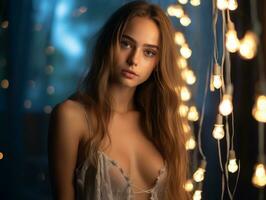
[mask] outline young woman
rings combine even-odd
[[[176,61],[177,57],[177,51],[174,41],[174,30],[168,18],[158,6],[142,1],[134,1],[123,6],[114,13],[102,28],[95,47],[90,70],[79,90],[74,96],[56,106],[52,113],[49,131],[49,158],[50,172],[54,198],[61,200],[72,200],[76,199],[93,200],[142,200],[146,199],[163,200],[181,200],[189,198],[183,187],[187,173],[187,153],[185,147],[185,136],[183,128],[184,120],[179,116],[178,107],[180,100],[178,90],[182,84]]]

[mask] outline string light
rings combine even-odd
[[[239,40],[237,36],[237,32],[236,31],[233,23],[231,22],[229,22],[228,25],[228,30],[226,34],[226,47],[228,51],[232,53],[236,52],[239,48],[240,44]]]
[[[223,123],[223,119],[222,115],[218,113],[216,118],[216,122],[214,126],[213,133],[212,131],[212,135],[215,139],[219,140],[223,138],[225,134],[223,126],[224,126]]]
[[[257,52],[258,39],[257,35],[253,32],[251,31],[247,31],[243,39],[240,42],[239,53],[242,58],[247,59],[253,59]]]
[[[6,20],[1,23],[1,27],[4,29],[7,29],[9,25],[9,22]]]
[[[178,45],[182,46],[186,41],[184,36],[182,32],[175,32],[175,43]]]
[[[43,111],[47,114],[50,114],[52,111],[52,107],[50,105],[46,105],[43,110],[45,110]]]
[[[180,52],[183,57],[187,59],[191,57],[192,53],[192,51],[189,47],[187,43],[185,43],[185,45],[184,43],[180,49]]]
[[[184,14],[180,19],[180,21],[181,25],[185,26],[185,27],[190,25],[191,24],[191,20],[188,15]]]
[[[9,86],[9,81],[7,79],[3,79],[1,82],[1,86],[3,89],[7,89]]]
[[[186,117],[189,110],[189,107],[186,105],[182,103],[179,105],[179,112],[181,117]]]
[[[266,94],[262,94],[262,95],[257,96],[255,103],[252,110],[252,114],[255,119],[260,122],[266,123]]]
[[[234,11],[232,10],[236,10],[238,6],[237,0],[228,0],[228,9]]]
[[[184,15],[184,11],[182,7],[183,6],[177,5],[170,5],[167,9],[167,13],[171,16],[176,16],[174,17],[180,18]]]
[[[51,95],[55,92],[55,90],[54,86],[48,86],[47,88],[47,92],[50,96]]]
[[[177,64],[180,69],[185,69],[188,65],[187,60],[183,57],[179,56],[177,60]]]
[[[223,96],[222,100],[219,105],[219,111],[222,115],[226,116],[232,113],[233,109],[232,98],[233,88],[232,84],[231,84],[227,86],[225,93]]]
[[[199,114],[197,110],[196,106],[191,106],[188,112],[188,120],[196,122],[194,121],[197,121],[199,118]]]
[[[202,198],[202,190],[197,189],[197,191],[196,189],[193,195],[193,200],[201,200]]]
[[[235,173],[238,169],[238,164],[237,166],[235,152],[234,150],[230,150],[229,153],[229,158],[228,171],[232,173]]]
[[[190,3],[192,6],[199,6],[201,3],[201,1],[199,0],[191,0]]]
[[[214,73],[212,79],[212,83],[214,87],[214,88],[219,89],[221,88],[222,84],[221,69],[221,67],[216,63],[214,66],[214,71],[213,71]]]
[[[217,0],[217,3],[216,4],[218,9],[223,10],[227,9],[228,7],[228,1],[226,0]]]
[[[255,171],[252,178],[252,182],[255,187],[262,188],[266,186],[266,171],[265,167],[266,168],[264,164],[262,163],[257,163],[255,167]]]
[[[193,182],[191,179],[188,179],[185,184],[184,187],[184,188],[187,192],[191,192],[192,191],[194,187]]]
[[[197,182],[202,182],[204,179],[204,175],[206,170],[206,166],[207,164],[206,160],[201,160],[201,162],[200,166],[193,175],[193,179]]]
[[[186,101],[190,100],[191,96],[191,93],[187,87],[183,86],[181,88],[181,92],[180,90],[181,94],[181,99],[182,101]]]
[[[1,151],[0,153],[0,160],[2,160],[4,156],[4,155]]]
[[[188,0],[178,0],[179,3],[184,5],[188,3]]]
[[[183,71],[182,69],[181,75],[184,80],[185,80],[188,85],[193,85],[196,81],[196,77],[193,71],[193,70],[188,69],[184,69]]]
[[[196,143],[195,139],[193,135],[191,135],[186,142],[185,147],[186,145],[186,150],[191,150],[195,149],[196,145]]]

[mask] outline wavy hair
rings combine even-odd
[[[180,116],[178,109],[181,102],[179,93],[177,91],[183,84],[180,74],[179,68],[176,61],[178,57],[177,50],[174,41],[174,29],[170,21],[163,11],[159,6],[142,1],[134,1],[124,5],[120,8],[110,17],[101,30],[95,45],[90,69],[77,93],[77,99],[85,106],[87,115],[90,120],[88,124],[89,130],[89,138],[85,145],[85,155],[89,158],[91,165],[96,166],[98,157],[97,151],[105,135],[110,139],[107,128],[111,115],[111,104],[112,100],[108,89],[110,84],[113,68],[116,63],[115,56],[116,48],[119,43],[124,30],[130,20],[135,17],[147,17],[155,22],[160,31],[160,41],[159,60],[157,68],[145,82],[137,86],[134,96],[134,102],[137,109],[141,114],[141,125],[145,131],[146,136],[150,139],[160,152],[166,161],[167,170],[165,199],[173,200],[176,199],[182,200],[189,199],[188,193],[184,190],[184,186],[188,173],[188,155],[185,146],[185,136],[184,127],[185,119]]]

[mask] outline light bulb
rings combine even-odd
[[[259,188],[262,188],[266,186],[266,174],[265,165],[261,163],[258,163],[255,167],[255,171],[253,175],[252,180],[253,185]]]
[[[184,43],[180,49],[180,52],[183,57],[187,59],[191,57],[192,53],[192,51],[189,47],[188,44],[185,43],[185,45]]]
[[[191,0],[190,3],[192,6],[199,6],[201,2],[200,0]]]
[[[256,34],[254,32],[248,31],[245,35],[243,39],[240,41],[239,54],[240,54],[242,58],[247,59],[253,59],[257,52],[258,38]]]
[[[170,5],[167,9],[167,13],[171,16],[176,16],[174,17],[180,18],[184,15],[184,11],[182,7],[179,5]]]
[[[219,105],[219,111],[222,115],[226,116],[232,113],[233,109],[232,98],[233,87],[234,86],[230,85],[226,88],[226,91],[224,95],[223,96],[222,100]]]
[[[191,150],[195,149],[196,145],[196,142],[194,137],[192,136],[190,136],[188,140],[186,142],[185,147],[186,145],[186,150]]]
[[[191,179],[188,179],[185,184],[184,187],[184,188],[187,192],[191,192],[192,191],[194,187],[193,182]]]
[[[180,56],[177,60],[177,64],[180,69],[184,69],[188,66],[187,61],[185,58]]]
[[[179,32],[175,32],[175,43],[178,45],[182,46],[186,41],[185,42],[185,38],[183,34],[184,33]]]
[[[212,135],[215,139],[219,140],[223,138],[225,134],[223,126],[224,126],[223,124],[223,120],[222,115],[218,113],[216,118],[216,122],[214,126],[213,133],[212,131]]]
[[[191,129],[189,124],[187,123],[183,123],[183,127],[182,125],[184,133],[187,134],[191,133]]]
[[[236,10],[238,6],[237,0],[228,0],[228,9],[231,10]]]
[[[188,17],[189,16],[185,14],[180,18],[180,22],[184,27],[185,25],[185,27],[190,25],[191,21],[192,20]]]
[[[202,160],[200,166],[193,175],[193,179],[197,182],[200,182],[204,180],[204,175],[206,170],[206,166],[207,164],[206,160]]]
[[[226,0],[217,0],[217,4],[216,4],[218,9],[223,10],[224,10],[228,8],[228,1]]]
[[[194,121],[197,121],[199,118],[199,114],[197,110],[196,106],[191,106],[188,112],[188,120],[196,122]]]
[[[213,81],[212,83],[214,87],[214,88],[219,89],[220,89],[220,88],[222,85],[221,69],[221,68],[217,63],[214,65],[214,72],[212,80]]]
[[[228,51],[233,53],[237,51],[239,48],[240,44],[239,40],[237,36],[237,32],[235,31],[234,24],[230,22],[228,25],[228,30],[226,34],[226,47]]]
[[[229,158],[228,171],[232,173],[234,173],[238,170],[238,166],[236,162],[235,152],[234,150],[230,150],[229,153]]]
[[[185,80],[188,85],[193,85],[196,81],[196,77],[193,71],[193,70],[188,69],[184,69],[183,71],[182,69],[181,75],[184,80]]]
[[[186,101],[190,100],[191,96],[191,93],[187,87],[183,86],[181,88],[181,92],[180,90],[181,94],[181,99],[182,101]]]
[[[255,105],[253,106],[252,113],[253,117],[258,121],[264,123],[266,123],[266,95],[260,95],[256,98]]]
[[[201,200],[202,198],[202,194],[201,196],[202,190],[195,190],[194,194],[193,195],[193,200]]]
[[[179,107],[179,112],[181,117],[186,117],[188,112],[189,108],[188,106],[184,104],[180,104]]]
[[[188,2],[188,0],[178,0],[180,4],[187,4]]]

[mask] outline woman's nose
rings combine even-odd
[[[140,49],[134,48],[136,49],[132,49],[132,50],[128,57],[127,62],[130,66],[138,66],[140,58]]]

